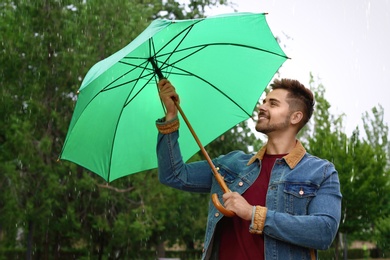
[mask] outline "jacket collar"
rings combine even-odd
[[[297,165],[304,156],[306,152],[305,148],[303,146],[299,140],[297,140],[296,144],[292,151],[288,154],[285,156],[283,158],[292,170]],[[266,146],[263,146],[257,153],[257,154],[252,157],[248,162],[247,165],[250,165],[257,160],[262,160],[266,151]]]

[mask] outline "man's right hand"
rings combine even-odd
[[[161,79],[158,84],[159,91],[159,95],[166,108],[166,115],[165,120],[168,121],[176,117],[177,117],[177,109],[175,105],[174,100],[178,103],[180,103],[180,101],[179,97],[170,81],[166,79]]]

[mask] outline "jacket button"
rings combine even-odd
[[[241,188],[244,184],[241,180],[238,184]]]
[[[217,217],[221,214],[217,212],[216,214],[215,212],[215,217]]]

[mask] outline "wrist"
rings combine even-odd
[[[171,113],[167,113],[165,117],[165,121],[168,122],[173,120],[177,118],[177,112],[173,112]]]
[[[255,206],[250,206],[247,211],[247,214],[246,215],[245,220],[252,221],[253,221],[253,217],[255,210]]]

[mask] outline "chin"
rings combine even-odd
[[[259,127],[258,128],[256,125],[255,130],[260,133],[265,133],[263,128]]]

